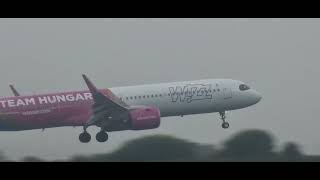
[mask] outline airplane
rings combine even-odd
[[[16,131],[40,129],[69,126],[75,127],[79,126],[83,127],[83,131],[79,136],[80,143],[88,143],[91,139],[91,135],[87,132],[87,128],[91,126],[96,126],[102,129],[96,135],[97,142],[105,142],[109,139],[108,132],[130,130],[145,130],[158,128],[160,125],[160,119],[171,116],[180,116],[207,113],[214,113],[218,112],[222,121],[222,128],[229,128],[229,123],[225,120],[227,111],[245,108],[253,105],[259,102],[262,97],[258,92],[241,81],[229,79],[208,79],[188,81],[153,84],[99,89],[83,74],[83,78],[88,90],[66,92],[34,95],[30,96],[20,95],[11,84],[10,87],[15,97],[10,97],[0,98],[0,131]]]

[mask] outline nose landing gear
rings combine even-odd
[[[223,120],[222,127],[222,128],[226,129],[229,128],[229,123],[225,121],[226,116],[225,115],[225,111],[221,111],[223,112],[219,112],[219,113],[221,117],[222,122]]]

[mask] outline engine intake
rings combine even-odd
[[[160,125],[160,111],[158,108],[154,107],[138,107],[140,108],[130,110],[129,114],[130,116],[131,122],[131,126],[132,130],[141,130],[158,128]]]

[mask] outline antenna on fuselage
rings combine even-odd
[[[16,96],[20,96],[20,95],[16,89],[15,89],[13,85],[10,84],[9,86],[15,97]]]

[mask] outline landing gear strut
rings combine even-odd
[[[86,131],[87,127],[88,126],[83,126],[83,132],[79,135],[79,139],[81,143],[86,143],[90,142],[91,138],[91,135]]]
[[[226,129],[229,128],[229,123],[225,121],[226,116],[225,115],[225,111],[221,111],[223,112],[219,112],[219,113],[221,117],[222,122],[223,120],[222,127],[222,128]]]
[[[106,142],[108,139],[108,134],[103,130],[102,130],[96,134],[96,140],[99,142]]]

